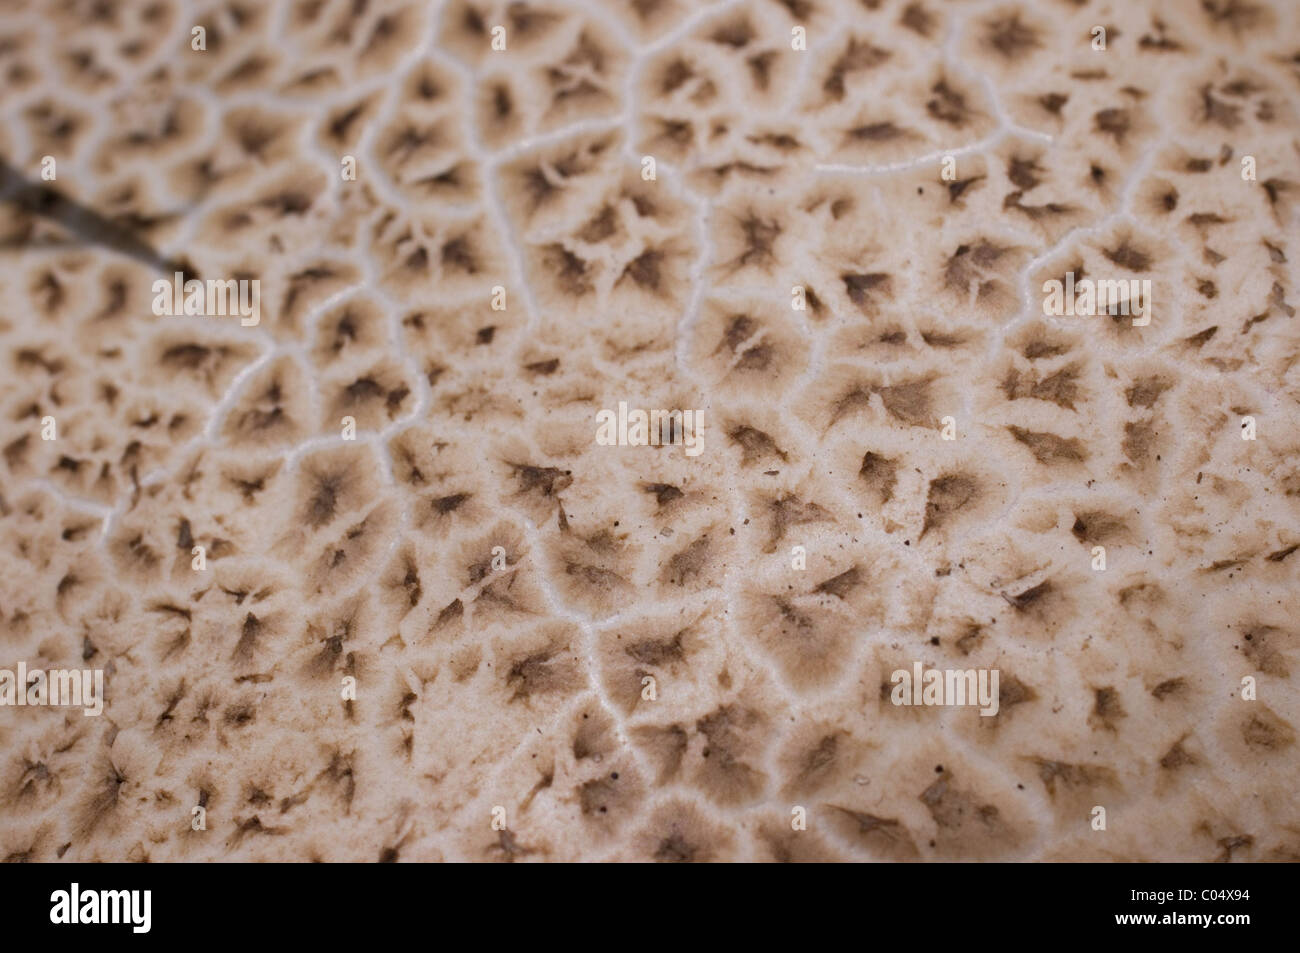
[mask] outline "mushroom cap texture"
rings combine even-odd
[[[895,0],[298,2],[78,4],[9,0],[0,32],[0,672],[102,671],[104,709],[0,705],[0,860],[541,860],[1300,860],[1300,583],[1300,229],[1300,7],[1287,0],[1185,4],[1175,21],[1162,3]],[[897,671],[997,673],[996,706],[894,704]],[[258,289],[258,312],[173,314],[175,278]],[[599,414],[625,425],[599,440]]]

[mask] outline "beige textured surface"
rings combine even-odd
[[[100,719],[58,709],[0,708],[0,857],[22,860],[574,860],[1299,859],[1300,402],[1296,203],[1300,188],[1300,11],[1290,2],[964,2],[868,0],[359,3],[0,2],[0,155],[38,186],[41,157],[56,156],[59,193],[120,221],[203,276],[260,279],[262,320],[153,316],[150,287],[160,271],[79,239],[34,211],[0,201],[0,667],[103,667],[109,700]],[[889,704],[889,673],[914,664],[1001,671],[1000,713]],[[1067,273],[1152,281],[1153,319],[1043,316],[1042,282]],[[595,414],[618,406],[703,409],[705,452],[596,445]],[[808,310],[791,310],[791,286],[807,288]],[[207,28],[207,51],[190,50],[193,25]],[[506,26],[507,51],[491,51],[492,26]],[[43,416],[58,419],[58,441],[40,439]],[[207,548],[207,570],[191,571],[193,544]],[[1239,698],[1243,675],[1257,679],[1258,700]],[[356,417],[358,439],[340,439],[342,416]],[[808,830],[791,830],[792,807],[807,808]]]

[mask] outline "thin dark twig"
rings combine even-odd
[[[5,160],[0,157],[0,200],[12,203],[24,211],[56,222],[71,232],[81,243],[105,247],[169,274],[179,271],[188,279],[197,277],[193,267],[185,262],[166,258],[134,230],[64,195],[50,186],[31,182]]]

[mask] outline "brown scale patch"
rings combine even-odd
[[[741,604],[742,621],[747,630],[778,666],[784,678],[798,691],[812,690],[830,684],[843,675],[846,657],[852,643],[854,628],[843,599],[856,599],[860,586],[852,585],[841,588],[842,597],[814,588],[806,594],[786,593],[782,594],[754,593],[747,595]]]
[[[709,42],[737,49],[743,48],[754,40],[756,36],[755,30],[747,17],[742,16],[715,27],[707,37]]]
[[[511,692],[510,701],[530,700],[538,696],[556,693],[569,693],[578,689],[584,682],[577,660],[567,645],[555,645],[503,659],[504,676],[507,687]]]
[[[599,38],[589,29],[583,29],[578,35],[572,47],[562,60],[545,68],[541,74],[549,87],[551,98],[551,115],[568,115],[576,110],[586,114],[605,112],[614,103],[614,99],[602,84],[612,81],[611,66],[622,51],[616,52],[612,44]]]
[[[953,86],[947,78],[941,78],[930,87],[931,96],[926,103],[927,113],[933,118],[949,126],[959,129],[964,128],[976,115],[975,110],[967,103],[967,95]]]
[[[514,85],[514,79],[509,76],[498,76],[483,84],[478,93],[478,110],[485,140],[492,145],[500,145],[522,132],[524,117],[519,105],[520,96]],[[548,187],[539,181],[536,186],[543,191]]]
[[[1093,117],[1093,128],[1097,133],[1111,137],[1119,145],[1123,145],[1134,125],[1134,121],[1131,111],[1123,108],[1110,107],[1097,111]]]
[[[921,534],[922,539],[931,529],[942,530],[965,507],[978,500],[981,491],[979,482],[973,475],[958,472],[946,474],[931,481],[928,488],[924,519]]]
[[[625,266],[618,282],[629,281],[642,290],[657,294],[662,293],[667,286],[667,268],[668,254],[663,248],[647,248]]]
[[[1152,17],[1151,25],[1152,32],[1142,34],[1138,42],[1139,49],[1165,52],[1177,52],[1183,49],[1181,44],[1167,35],[1168,29],[1167,24],[1158,17]]]
[[[1077,514],[1071,529],[1072,534],[1081,542],[1105,542],[1128,535],[1128,527],[1123,518],[1103,511],[1089,510]]]
[[[613,206],[605,203],[600,209],[576,234],[584,242],[595,244],[603,242],[611,238],[619,230],[619,223],[617,214]]]
[[[762,460],[774,458],[784,461],[788,458],[770,435],[754,427],[742,424],[731,428],[727,433],[728,440],[742,450],[742,466],[752,466]]]
[[[592,293],[594,289],[589,263],[557,242],[541,248],[540,263],[547,274],[553,286],[564,298],[581,298]]]
[[[960,244],[944,261],[942,269],[943,282],[947,288],[965,298],[973,294],[979,302],[991,303],[998,299],[1005,280],[997,274],[1011,261],[1013,249],[982,237],[973,242]]]
[[[584,711],[581,717],[576,719],[570,747],[575,760],[593,759],[598,762],[615,751],[616,743],[613,733],[613,720],[602,711],[597,709],[593,711]]]
[[[930,37],[937,24],[936,17],[926,9],[921,2],[911,2],[903,10],[898,21],[901,25],[923,37]]]
[[[375,472],[377,464],[368,449],[341,448],[322,451],[309,457],[301,464],[297,480],[297,523],[314,530],[330,524],[339,514],[358,509],[370,498],[377,488],[371,475]]]
[[[510,4],[506,12],[506,20],[509,35],[516,35],[525,42],[530,43],[548,34],[562,22],[564,16],[553,9],[534,4],[516,2]]]
[[[709,535],[705,533],[671,556],[661,571],[660,579],[664,584],[676,588],[706,584],[710,577],[709,573],[711,569],[715,569],[718,557],[717,548],[710,540]]]
[[[588,545],[584,548],[572,550],[561,558],[561,573],[558,579],[553,579],[564,596],[573,603],[585,607],[588,611],[602,613],[614,611],[628,599],[635,590],[630,580],[630,570],[623,568],[621,555],[618,551],[606,552]]]
[[[932,421],[931,379],[924,378],[881,387],[876,389],[887,412],[896,419],[910,426],[923,426]]]
[[[1095,727],[1100,727],[1113,732],[1117,730],[1117,723],[1127,716],[1118,692],[1115,688],[1107,686],[1094,689],[1094,704],[1088,720]]]
[[[724,348],[734,354],[739,351],[741,346],[758,332],[759,326],[758,322],[748,315],[733,315],[727,322],[727,326],[714,349],[714,355]]]
[[[402,607],[401,615],[404,617],[408,611],[418,605],[424,593],[416,557],[411,548],[405,548],[397,555],[382,581],[383,586],[392,593],[389,604],[400,603]]]
[[[863,456],[858,476],[865,484],[870,492],[879,499],[881,506],[893,499],[894,489],[897,483],[898,461],[868,450]]]
[[[1054,116],[1059,116],[1063,108],[1069,100],[1069,95],[1064,93],[1056,92],[1050,92],[1038,96],[1036,100],[1037,104],[1046,112]]]
[[[890,294],[891,279],[889,274],[878,272],[848,273],[840,276],[845,288],[845,292],[851,302],[865,312],[869,312],[881,297],[888,298]]]
[[[318,326],[314,356],[318,362],[327,364],[342,355],[356,349],[380,347],[384,342],[383,314],[378,304],[370,299],[364,297],[348,301],[336,307],[323,316]]]
[[[380,504],[362,519],[348,526],[319,549],[308,574],[307,583],[317,593],[335,592],[354,583],[374,569],[376,560],[386,544],[391,531],[394,515],[390,507]]]
[[[544,467],[530,464],[510,463],[509,465],[518,483],[518,492],[522,494],[534,493],[546,498],[554,497],[572,483],[571,471],[550,467]]]
[[[654,496],[658,506],[662,508],[683,497],[684,493],[681,489],[670,484],[660,483],[645,483],[640,486],[643,491]]]
[[[246,661],[252,657],[256,649],[264,627],[263,622],[254,613],[250,612],[246,614],[240,630],[240,636],[230,658]]]
[[[74,825],[79,838],[89,838],[101,825],[114,819],[121,805],[121,792],[128,779],[112,761],[110,756],[104,755],[95,769],[95,776],[76,811]]]
[[[1025,158],[1013,157],[1008,160],[1007,171],[1008,178],[1016,188],[1026,192],[1033,189],[1042,181],[1039,175],[1042,169],[1037,158]]]
[[[853,809],[834,804],[824,805],[829,814],[828,820],[834,829],[847,839],[862,846],[872,854],[891,861],[910,861],[918,859],[919,853],[913,838],[907,827],[899,819],[880,816],[866,811]]]
[[[862,571],[856,565],[838,574],[819,583],[814,589],[814,593],[823,593],[831,595],[841,600],[845,599],[865,582]]]
[[[374,19],[364,36],[358,56],[358,64],[363,72],[394,68],[400,57],[417,43],[417,37],[424,27],[417,7],[413,5],[383,13]]]
[[[1055,798],[1057,794],[1058,782],[1064,793],[1076,790],[1087,790],[1102,787],[1113,787],[1117,781],[1114,771],[1107,766],[1073,763],[1038,757],[1029,758],[1036,766],[1039,778],[1050,797]]]
[[[926,346],[939,349],[948,349],[959,348],[968,343],[967,335],[960,333],[948,333],[930,330],[921,331],[921,337]]]
[[[1213,85],[1207,83],[1200,88],[1199,95],[1200,109],[1198,119],[1201,125],[1214,125],[1226,130],[1235,130],[1241,123],[1241,107],[1214,96]]]
[[[621,822],[634,816],[643,798],[643,789],[628,769],[610,772],[603,776],[583,783],[575,790],[584,819]]]
[[[1022,213],[1032,220],[1039,221],[1072,214],[1076,209],[1070,204],[1055,202],[1049,202],[1039,205],[1026,205],[1020,201],[1022,193],[1017,191],[1006,196],[1003,203],[1003,209],[1013,209]]]
[[[1049,401],[1069,410],[1074,410],[1076,402],[1081,399],[1079,383],[1082,368],[1077,364],[1069,364],[1050,374],[1043,376],[1032,370],[1026,372],[1012,366],[999,386],[1008,400],[1029,398]],[[1026,357],[1032,358],[1053,356],[1050,346],[1040,345],[1038,350],[1032,344],[1025,349]]]
[[[1181,739],[1173,744],[1160,758],[1158,763],[1163,770],[1172,772],[1184,767],[1197,764],[1199,760],[1187,751],[1183,743],[1185,739]]]
[[[746,761],[748,757],[759,752],[757,743],[766,721],[759,711],[736,704],[721,705],[695,723],[695,731],[705,739],[693,776],[698,787],[712,799],[722,804],[736,804],[751,800],[760,793],[766,782],[766,775]]]
[[[643,639],[624,647],[625,654],[635,661],[646,665],[659,666],[682,660],[684,656],[683,641],[685,630],[681,630],[668,639]]]
[[[829,100],[842,101],[846,94],[846,80],[852,74],[871,70],[888,60],[892,54],[889,50],[879,47],[864,39],[850,37],[843,49],[832,63],[821,87],[824,94]]]
[[[271,164],[290,156],[294,150],[292,141],[300,124],[288,115],[256,107],[229,111],[223,118],[225,134],[248,158],[263,164]]]
[[[1031,431],[1017,426],[1011,426],[1006,429],[1016,440],[1030,451],[1038,463],[1048,466],[1056,466],[1085,462],[1089,456],[1085,445],[1079,438],[1063,438],[1052,433]]]
[[[467,160],[455,163],[440,171],[433,172],[427,175],[414,177],[406,184],[409,190],[413,190],[424,197],[458,203],[477,198],[479,187],[479,172],[475,165]]]
[[[842,762],[850,759],[845,731],[832,731],[817,736],[809,743],[795,750],[790,770],[792,776],[786,788],[791,792],[815,792],[832,783],[840,772]]]
[[[770,553],[775,551],[791,527],[828,521],[832,519],[831,514],[815,502],[802,500],[793,494],[787,494],[780,497],[768,499],[765,503],[764,508],[768,531],[764,551]]]
[[[209,392],[216,393],[234,376],[239,366],[248,364],[255,357],[256,351],[252,344],[210,340],[197,336],[168,335],[155,342],[151,361],[170,379],[186,379],[201,382]]]
[[[731,216],[732,236],[731,244],[738,252],[727,264],[728,269],[734,272],[751,266],[766,270],[776,262],[776,245],[785,228],[777,217],[760,214],[751,209],[737,215]]]
[[[674,778],[678,775],[690,743],[688,731],[678,723],[664,726],[639,726],[631,729],[631,736],[657,770],[657,783],[661,784]]]
[[[634,856],[637,860],[659,863],[705,863],[725,861],[731,858],[735,837],[730,831],[707,819],[698,809],[686,802],[671,802],[659,808],[641,828],[634,842]]]
[[[981,41],[984,46],[994,51],[1004,60],[1013,61],[1042,46],[1038,30],[1023,22],[1020,11],[1014,11],[998,13],[983,22],[982,27]]]
[[[1043,606],[1056,592],[1056,588],[1050,580],[1046,580],[1015,595],[1010,595],[1005,592],[1001,593],[1002,597],[1017,611],[1025,611]]]
[[[1201,0],[1200,9],[1207,22],[1216,31],[1229,32],[1236,38],[1242,35],[1266,30],[1274,21],[1273,12],[1260,4],[1246,0]]]
[[[1013,708],[1018,705],[1032,702],[1038,699],[1038,694],[1033,688],[1009,673],[1003,672],[999,682],[999,711],[997,717],[1001,718]]]
[[[308,310],[359,280],[359,273],[355,265],[335,260],[317,260],[290,275],[280,308],[279,321],[287,328],[296,329],[300,327]]]
[[[1154,260],[1150,254],[1138,248],[1125,239],[1113,248],[1102,248],[1103,253],[1108,260],[1123,268],[1138,272],[1150,271]]]
[[[695,139],[695,126],[690,122],[685,120],[654,117],[656,126],[654,134],[651,138],[649,144],[653,149],[662,150],[671,158],[681,160],[693,146]]]
[[[985,176],[973,176],[967,178],[955,180],[949,183],[947,187],[949,202],[952,205],[958,205],[960,200],[967,190],[984,180]]]
[[[1256,840],[1253,836],[1246,834],[1220,838],[1215,842],[1221,851],[1215,862],[1228,863],[1232,862],[1234,852],[1243,849],[1249,849],[1254,847]]]
[[[1141,465],[1150,461],[1154,455],[1158,434],[1153,423],[1144,421],[1136,421],[1125,424],[1122,449],[1126,457],[1134,464]]]
[[[937,849],[945,854],[984,856],[1014,848],[1019,840],[1019,833],[1003,816],[1002,812],[995,804],[984,802],[975,793],[957,787],[950,771],[940,769],[938,778],[917,796],[929,812],[937,828]]]
[[[144,580],[153,578],[162,569],[164,548],[152,544],[143,531],[135,530],[124,526],[118,534],[111,540],[109,551],[120,572],[130,578]]]
[[[332,430],[338,426],[342,416],[354,416],[359,427],[376,427],[395,419],[402,414],[408,403],[413,399],[410,384],[404,380],[400,370],[394,366],[379,365],[351,379],[346,379],[335,386],[324,425]]]
[[[1291,641],[1290,633],[1276,627],[1267,625],[1255,625],[1247,628],[1242,632],[1240,646],[1242,652],[1252,663],[1259,672],[1282,678],[1290,677],[1290,669],[1281,648]]]
[[[697,76],[695,69],[684,57],[677,56],[664,63],[661,67],[655,84],[660,92],[665,95],[670,95]]]
[[[449,238],[441,244],[439,251],[439,259],[443,269],[468,275],[477,275],[482,269],[482,259],[472,235],[467,232]]]
[[[594,135],[556,148],[546,153],[525,157],[505,167],[504,184],[507,199],[522,215],[526,221],[531,221],[558,202],[561,197],[601,168],[607,155],[615,148],[616,140],[612,136]]]
[[[1250,750],[1267,752],[1280,751],[1290,748],[1295,743],[1295,730],[1290,724],[1266,708],[1262,708],[1257,712],[1248,714],[1239,720],[1238,725],[1241,738]]]
[[[1276,207],[1282,204],[1285,194],[1294,191],[1295,183],[1273,177],[1260,183],[1265,192],[1271,206]]]
[[[863,123],[846,128],[844,134],[845,143],[885,143],[914,137],[914,133],[892,121],[885,120]]]
[[[1137,407],[1152,408],[1161,395],[1173,385],[1173,381],[1161,375],[1151,375],[1136,379],[1125,391],[1125,398],[1130,407]]]
[[[767,858],[776,863],[829,863],[842,862],[846,859],[837,851],[831,849],[822,838],[807,831],[793,831],[786,818],[782,818],[774,822],[761,826],[757,834]]]

